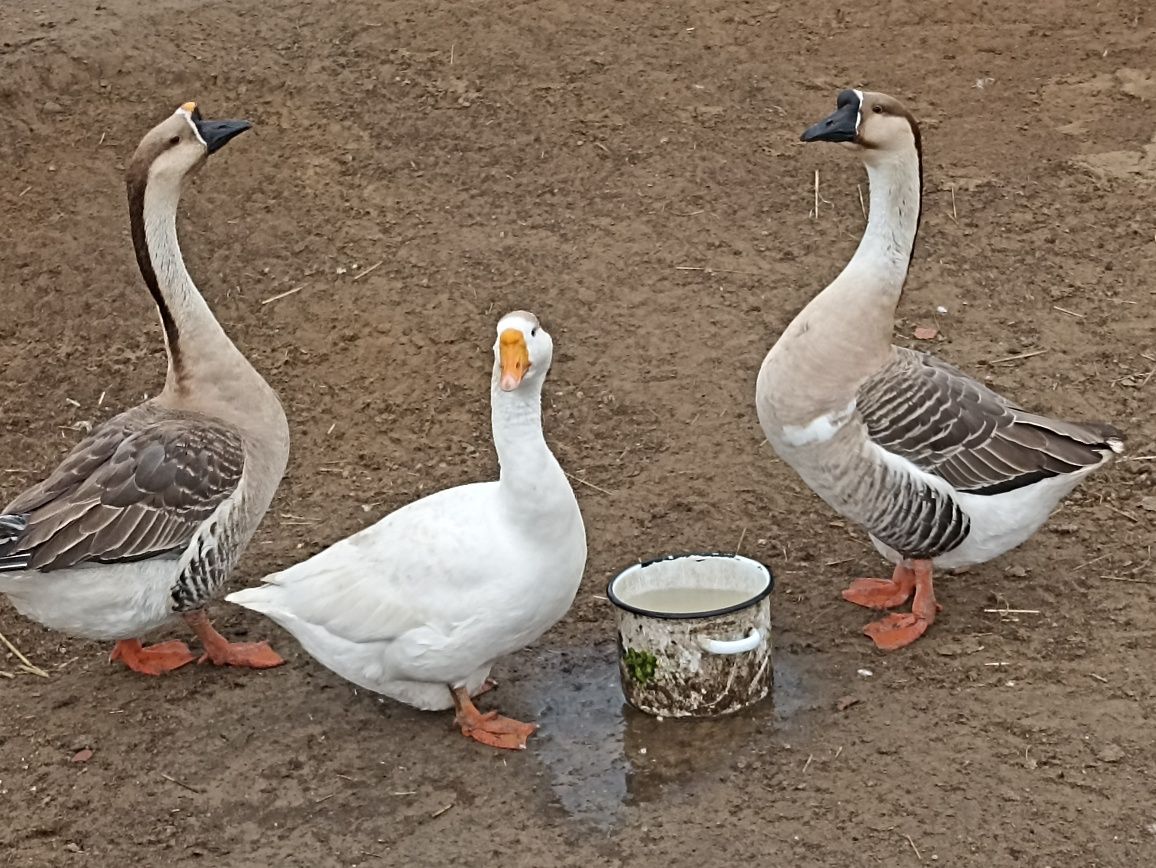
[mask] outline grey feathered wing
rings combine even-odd
[[[15,498],[0,516],[0,571],[61,569],[88,562],[109,563],[136,560],[184,550],[202,523],[237,489],[244,467],[244,447],[236,432],[204,416],[143,405],[111,419],[78,444],[47,479]]]
[[[896,347],[891,362],[861,385],[855,402],[871,440],[884,449],[908,459],[923,470],[943,478],[959,491],[992,496],[1102,463],[1107,453],[1122,451],[1122,434],[1107,423],[1070,423],[1028,413],[954,367],[927,354]]]

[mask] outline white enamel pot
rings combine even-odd
[[[609,582],[608,597],[616,608],[620,674],[623,690],[629,704],[646,713],[667,717],[706,717],[732,713],[760,701],[770,692],[772,680],[770,597],[774,577],[765,565],[740,555],[692,554],[666,557],[630,566]],[[707,611],[679,611],[667,606],[647,608],[647,600],[656,600],[656,594],[666,594],[665,600],[724,599],[728,605]]]

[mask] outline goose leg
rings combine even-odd
[[[192,662],[197,659],[185,643],[180,641],[171,641],[144,647],[138,639],[118,640],[109,657],[110,662],[120,660],[131,670],[142,674],[159,675],[172,671]]]
[[[495,748],[517,750],[525,749],[527,740],[538,728],[537,724],[525,723],[501,716],[495,711],[481,713],[473,703],[465,687],[451,688],[456,711],[455,724],[459,726],[463,735],[478,742]]]
[[[472,694],[472,698],[476,698],[493,690],[499,686],[499,682],[492,678],[487,677],[477,691]]]
[[[927,560],[911,561],[915,585],[912,613],[893,613],[866,626],[863,632],[867,634],[881,650],[895,650],[909,645],[918,639],[934,621],[940,608],[934,596],[931,562]]]
[[[185,619],[201,641],[205,652],[197,662],[202,663],[208,661],[219,666],[225,665],[248,668],[260,669],[276,667],[286,662],[265,641],[254,643],[231,643],[215,630],[203,611],[196,611],[185,614]]]
[[[881,610],[900,606],[907,602],[915,591],[916,577],[910,561],[901,561],[895,566],[892,579],[861,578],[855,579],[849,587],[842,592],[843,599],[868,608]]]

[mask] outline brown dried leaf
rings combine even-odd
[[[914,329],[913,336],[918,340],[929,341],[934,340],[939,336],[939,331],[936,327],[930,326],[919,326]]]

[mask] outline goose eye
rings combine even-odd
[[[538,332],[538,327],[533,327],[531,331],[531,337],[535,336]]]
[[[877,105],[873,106],[872,111],[878,114],[883,113],[883,106],[877,104]]]
[[[181,140],[179,135],[175,135],[169,139],[169,146],[175,146],[179,144]]]

